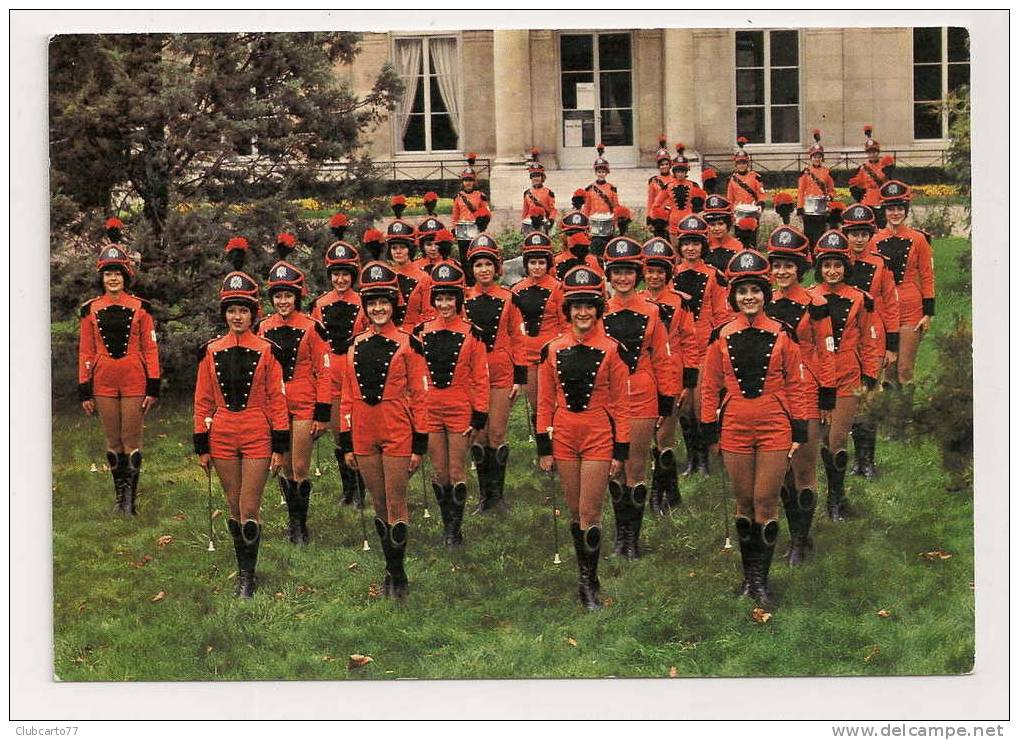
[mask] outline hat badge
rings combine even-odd
[[[752,268],[754,265],[754,256],[749,253],[744,253],[740,259],[740,267],[745,268]]]
[[[577,284],[586,284],[590,283],[590,273],[586,271],[578,271],[576,276],[576,280]]]
[[[229,283],[229,288],[235,288],[240,289],[243,285],[243,281],[240,276],[234,276]]]
[[[281,266],[277,269],[276,274],[278,278],[283,278],[287,277],[288,273],[286,266]]]
[[[446,266],[442,266],[439,271],[438,277],[442,279],[446,279],[450,277],[450,269]]]
[[[778,240],[780,244],[787,244],[791,243],[791,237],[792,237],[791,233],[787,231],[784,231],[780,233]]]
[[[371,269],[369,274],[372,279],[382,279],[383,275],[383,272],[380,266],[376,266]]]
[[[118,256],[117,250],[114,248],[110,248],[107,252],[107,257],[112,258],[114,258]]]

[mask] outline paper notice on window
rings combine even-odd
[[[593,82],[576,82],[576,110],[595,110],[595,91]]]
[[[583,145],[582,120],[564,120],[564,145],[568,147],[579,147]]]

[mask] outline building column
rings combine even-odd
[[[694,64],[693,30],[681,28],[666,28],[664,40],[664,108],[665,130],[670,150],[677,142],[683,142],[691,153],[698,148],[695,123]]]
[[[495,86],[494,102],[496,135],[496,154],[495,165],[520,164],[531,146],[531,98],[529,30],[494,30],[493,63]]]

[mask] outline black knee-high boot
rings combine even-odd
[[[681,499],[678,482],[678,462],[676,453],[673,448],[660,449],[659,460],[662,470],[662,480],[663,486],[661,506],[663,513],[681,504]]]
[[[472,513],[476,515],[485,513],[488,509],[492,495],[492,464],[493,460],[489,453],[490,448],[475,443],[470,449],[470,454],[474,464],[478,482],[479,499],[476,507]]]
[[[127,455],[127,469],[125,474],[124,493],[122,505],[122,510],[125,514],[136,515],[136,507],[137,489],[143,457],[141,451],[136,449]]]
[[[578,594],[580,602],[586,609],[595,610],[601,608],[602,604],[598,596],[599,585],[597,575],[598,561],[600,556],[601,536],[601,529],[597,525],[582,531],[578,522],[571,522],[571,533],[573,537],[578,565],[579,578],[578,583]]]
[[[491,460],[490,479],[494,501],[492,507],[498,511],[503,512],[507,510],[505,494],[505,480],[510,449],[507,444],[503,444],[496,448],[488,448],[487,453]]]
[[[451,547],[459,547],[463,545],[463,539],[462,526],[468,491],[467,482],[459,482],[449,486],[449,506],[450,516],[449,533],[446,544]]]
[[[769,573],[779,529],[778,520],[771,520],[764,524],[754,522],[754,539],[756,540],[753,559],[754,565],[750,575],[749,594],[761,608],[767,608],[771,606],[772,600],[768,584]]]
[[[825,469],[828,487],[828,496],[827,509],[830,520],[839,522],[845,521],[848,511],[844,487],[848,455],[847,450],[840,450],[833,454],[829,448],[822,447],[821,456]]]
[[[660,460],[660,451],[656,446],[652,446],[651,450],[652,466],[652,477],[649,495],[649,505],[650,509],[653,514],[663,514],[663,490],[666,482],[663,478],[664,470]]]
[[[443,528],[443,535],[444,543],[448,545],[450,538],[450,533],[452,486],[448,484],[442,484],[432,481],[432,487],[434,496],[439,507]]]
[[[243,598],[251,598],[257,587],[255,572],[259,549],[261,528],[256,520],[246,520],[242,526],[235,520],[231,519],[227,522],[234,539],[238,562],[238,572],[236,594]]]
[[[682,475],[688,476],[697,470],[699,466],[699,450],[697,429],[699,425],[696,419],[685,417],[680,417],[679,421],[687,453],[687,463]]]
[[[756,549],[756,531],[753,523],[747,516],[737,515],[734,523],[740,548],[743,579],[737,590],[737,596],[750,596],[750,576],[753,566]]]
[[[286,504],[288,513],[288,524],[287,537],[289,542],[293,544],[298,544],[301,538],[300,529],[300,496],[297,489],[297,482],[281,476],[278,480],[278,484],[282,495]]]
[[[809,553],[813,548],[813,542],[809,534],[812,523],[816,502],[816,495],[812,489],[806,488],[797,491],[795,487],[791,489],[787,486],[783,486],[781,493],[788,524],[790,545],[785,556],[789,565],[797,565],[804,561]]]
[[[312,483],[310,479],[306,479],[297,484],[298,524],[298,539],[297,544],[305,545],[309,543],[310,534],[307,524],[308,515],[312,490]]]
[[[629,521],[628,500],[628,488],[616,480],[610,480],[608,484],[615,522],[615,538],[613,552],[617,555],[624,555],[627,547]]]
[[[115,496],[114,512],[123,512],[123,504],[126,491],[124,481],[127,471],[127,458],[126,454],[116,452],[111,450],[107,450],[106,454],[108,466],[110,470],[114,486]]]
[[[647,484],[642,482],[626,489],[626,495],[629,499],[628,505],[629,513],[629,524],[627,528],[627,544],[623,554],[629,559],[633,560],[641,558],[641,552],[639,542],[646,501],[648,496]]]
[[[851,428],[851,434],[854,444],[854,462],[849,474],[862,477],[866,454],[866,443],[864,439],[865,434],[860,423],[854,423]]]

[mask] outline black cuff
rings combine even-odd
[[[684,388],[691,389],[696,387],[699,379],[699,368],[695,367],[689,367],[683,369],[683,377],[682,384]]]
[[[615,442],[613,448],[612,459],[624,462],[629,458],[629,448],[630,446],[628,442]]]
[[[421,455],[425,455],[428,450],[428,442],[429,438],[427,433],[414,431],[412,435],[412,454]]]
[[[526,385],[527,381],[527,366],[515,365],[513,367],[513,383],[519,385]]]
[[[864,384],[868,390],[872,390],[877,384],[877,380],[873,377],[867,375],[863,375],[862,380]]]
[[[804,444],[808,442],[808,424],[806,420],[798,419],[791,419],[792,433],[792,441],[797,443]]]
[[[210,450],[209,432],[193,433],[193,444],[196,455],[208,454]]]
[[[352,433],[351,430],[339,432],[337,436],[337,445],[341,452],[345,454],[353,452]]]
[[[316,403],[314,409],[313,416],[313,420],[319,422],[328,423],[331,418],[331,404],[327,403]]]
[[[488,414],[482,411],[472,410],[470,425],[473,428],[480,431],[484,430],[487,425],[488,418]]]
[[[706,445],[717,444],[719,437],[718,421],[705,423],[706,422],[700,422],[700,430],[702,442]]]
[[[158,398],[159,396],[161,382],[159,377],[155,378],[147,378],[146,383],[145,395],[151,397]]]
[[[821,410],[831,411],[836,407],[837,393],[835,387],[820,387],[818,394],[818,403]]]
[[[886,351],[898,353],[899,349],[899,332],[886,332],[885,345]]]
[[[550,434],[546,433],[539,433],[535,435],[537,450],[539,456],[547,456],[552,454],[552,443]]]
[[[659,394],[658,397],[658,415],[661,417],[668,417],[672,415],[675,404],[675,399],[672,397]]]
[[[928,298],[922,300],[922,311],[924,316],[928,316],[933,317],[935,314],[935,298]]]
[[[91,400],[93,397],[92,387],[91,382],[78,383],[78,394],[80,402]]]
[[[273,453],[287,454],[290,450],[290,429],[284,430],[272,430],[271,435],[271,449]]]

